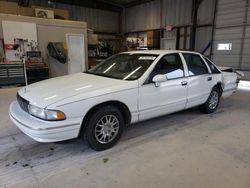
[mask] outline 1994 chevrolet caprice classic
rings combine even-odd
[[[96,150],[104,150],[113,146],[120,139],[125,125],[179,111],[199,105],[200,110],[206,113],[213,113],[217,108],[221,97],[228,97],[237,89],[237,75],[232,72],[223,72],[216,67],[210,60],[198,53],[182,51],[137,51],[135,52],[127,52],[116,55],[103,62],[86,72],[51,79],[27,86],[19,90],[17,94],[17,101],[12,102],[9,113],[11,120],[26,134],[32,138],[40,142],[55,142],[75,138],[82,135],[87,145]]]

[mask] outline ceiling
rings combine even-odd
[[[124,8],[134,6],[148,2],[153,0],[51,0],[49,1],[56,2],[74,5],[87,7],[101,9],[109,10],[114,11],[120,11]]]
[[[149,2],[149,0],[99,0],[101,1],[112,4],[124,7],[133,6],[144,3]]]

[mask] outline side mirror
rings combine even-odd
[[[154,76],[152,80],[155,84],[156,87],[159,87],[161,82],[163,82],[167,81],[167,76],[162,74],[157,74],[159,75]]]

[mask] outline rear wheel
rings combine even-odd
[[[113,146],[117,143],[121,136],[125,125],[123,116],[119,109],[118,109],[114,106],[105,106],[97,109],[91,114],[88,123],[87,121],[86,129],[84,133],[84,137],[86,144],[90,147],[95,150],[100,151],[111,148]]]
[[[216,111],[220,101],[220,90],[216,87],[214,87],[211,92],[208,99],[207,99],[206,103],[202,104],[204,105],[199,106],[199,109],[203,112],[208,114],[212,113]]]

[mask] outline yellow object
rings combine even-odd
[[[66,117],[64,113],[59,111],[58,111],[56,115],[57,115],[57,119],[60,120],[67,118]]]

